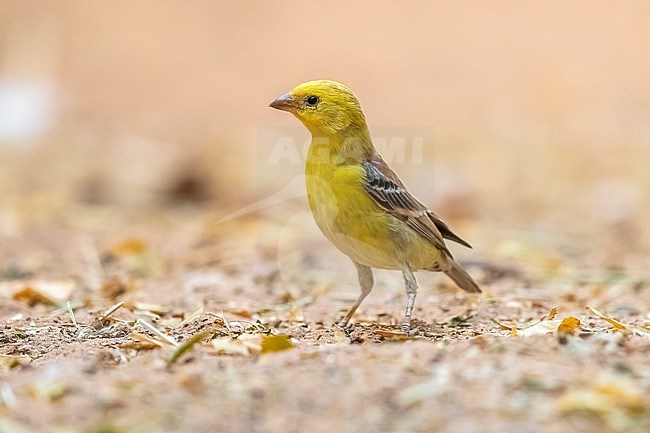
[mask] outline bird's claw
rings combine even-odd
[[[409,324],[404,323],[401,327],[401,332],[409,336],[414,336],[419,334],[420,332],[419,328],[417,327],[411,329]]]

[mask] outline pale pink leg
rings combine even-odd
[[[361,289],[361,292],[357,299],[343,319],[338,322],[338,326],[344,327],[346,326],[360,305],[372,290],[374,281],[372,270],[370,267],[353,262],[357,268],[358,274],[358,278]]]

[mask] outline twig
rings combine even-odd
[[[124,305],[124,301],[120,301],[107,310],[100,318],[100,322],[102,322],[112,315]]]
[[[137,319],[136,322],[157,336],[175,347],[179,347],[179,343],[176,340],[169,336],[163,333],[148,322],[142,319]]]
[[[232,331],[230,327],[229,322],[226,320],[225,315],[223,310],[221,310],[221,317],[224,323],[230,337],[232,338]]]
[[[179,327],[184,325],[192,321],[197,318],[202,314],[203,314],[205,310],[205,306],[202,306],[194,312],[192,313],[188,316],[178,325]]]
[[[73,309],[70,301],[67,301],[67,306],[68,312],[70,316],[72,322],[77,329],[79,327],[75,317]]]

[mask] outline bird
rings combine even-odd
[[[312,136],[306,158],[305,177],[308,202],[316,224],[327,239],[356,265],[361,292],[347,313],[337,324],[346,327],[356,311],[372,290],[374,283],[372,268],[401,271],[406,289],[407,300],[401,332],[412,333],[411,322],[418,287],[415,272],[420,270],[443,272],[463,291],[480,294],[481,290],[473,279],[454,259],[444,239],[472,248],[470,244],[454,233],[440,217],[415,198],[374,147],[366,119],[358,99],[349,88],[339,82],[328,80],[304,82],[271,102],[270,107],[291,113],[305,126]]]

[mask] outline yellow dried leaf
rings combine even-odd
[[[287,336],[283,335],[265,335],[262,339],[261,343],[262,349],[262,353],[265,354],[266,353],[277,352],[293,348],[293,344]]]
[[[553,307],[550,312],[547,318],[547,320],[552,320],[554,319],[556,315],[558,310],[557,307]]]
[[[590,311],[598,317],[606,321],[611,324],[614,328],[620,331],[628,331],[629,327],[614,319],[610,317],[606,316],[602,313],[594,308],[587,305],[586,309]]]
[[[561,323],[557,329],[558,333],[565,334],[574,334],[580,325],[580,320],[574,317],[568,317],[563,319]]]

